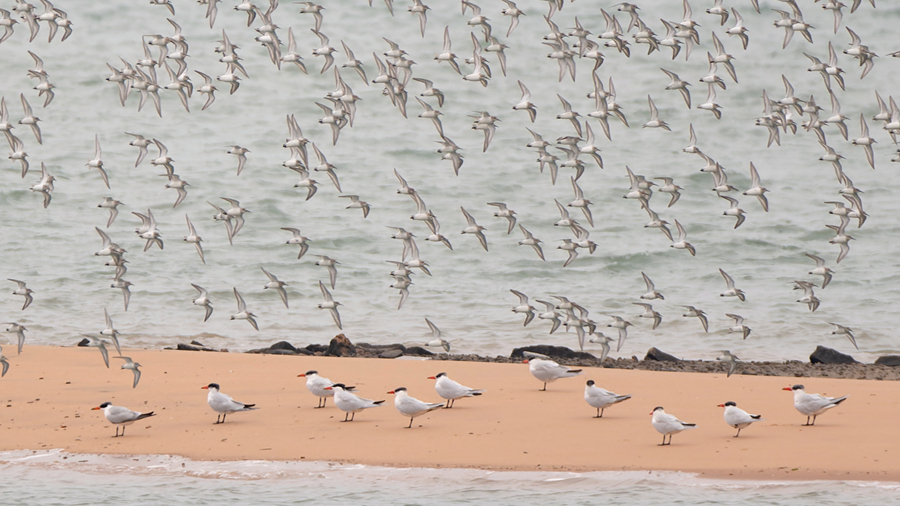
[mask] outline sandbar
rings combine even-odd
[[[21,355],[10,357],[11,370],[0,382],[0,450],[62,449],[77,454],[177,455],[197,460],[284,460],[327,461],[398,467],[463,468],[520,471],[563,471],[576,472],[630,470],[683,471],[709,478],[900,481],[900,444],[896,433],[900,412],[900,384],[889,381],[709,374],[585,368],[583,375],[551,383],[545,392],[524,364],[215,353],[162,350],[122,350],[142,366],[141,384],[132,389],[132,371],[118,369],[122,361],[111,357],[107,370],[96,348],[27,346]],[[441,402],[429,377],[441,372],[469,387],[487,389],[483,396],[458,400],[452,409],[440,409],[416,419],[412,428],[405,428],[409,421],[395,410],[389,390],[404,386],[412,396],[430,402]],[[353,422],[343,423],[344,415],[331,401],[321,410],[298,374],[314,369],[332,380],[355,386],[362,397],[387,400],[384,406],[359,413]],[[807,418],[794,410],[792,393],[781,388],[803,382],[808,392],[850,396],[847,401],[819,417],[814,427],[802,427]],[[205,385],[213,381],[238,401],[257,404],[259,410],[229,415],[225,424],[214,425],[216,414],[207,406]],[[697,423],[698,428],[675,435],[671,446],[659,447],[662,436],[650,426],[650,413],[658,405],[685,421]],[[128,427],[125,437],[112,438],[115,428],[94,407],[106,402],[157,415]],[[584,384],[589,378],[608,390],[634,397],[607,410],[601,419],[583,399]],[[740,437],[723,421],[721,403],[734,400],[739,406],[766,419],[742,431]]]

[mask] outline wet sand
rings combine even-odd
[[[524,364],[287,356],[157,350],[122,350],[142,365],[142,382],[132,390],[132,371],[117,369],[122,361],[111,357],[110,369],[105,368],[97,348],[27,346],[21,355],[10,357],[12,368],[0,382],[3,392],[0,407],[0,450],[61,448],[76,453],[139,454],[172,454],[199,460],[315,460],[403,467],[452,467],[532,471],[662,470],[692,472],[705,477],[755,479],[852,479],[900,481],[900,450],[895,421],[900,419],[900,384],[889,381],[757,376],[585,368],[585,375],[551,383],[545,393]],[[435,411],[416,419],[411,430],[405,427],[410,421],[395,410],[389,390],[405,385],[413,397],[432,402],[441,402],[428,377],[441,372],[470,387],[487,389],[486,395],[458,400],[454,408]],[[386,400],[385,406],[358,413],[354,422],[342,423],[344,415],[330,400],[324,409],[314,409],[317,402],[297,375],[313,368],[333,380],[355,385],[360,396]],[[848,401],[820,416],[814,427],[800,427],[807,419],[793,408],[792,394],[781,389],[801,381],[809,391],[833,396],[850,394]],[[258,405],[260,410],[229,415],[225,424],[218,425],[201,386],[214,381],[237,400]],[[125,437],[113,438],[115,428],[94,407],[105,401],[140,411],[155,411],[157,415],[127,427]],[[699,428],[674,435],[672,446],[660,447],[662,436],[651,427],[649,414],[656,405],[686,421],[697,423]],[[633,395],[632,399],[608,409],[600,420],[583,399],[584,382],[589,379],[616,393]],[[721,403],[731,400],[749,412],[762,414],[765,420],[743,430],[739,439],[723,421]]]

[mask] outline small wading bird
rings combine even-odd
[[[120,358],[126,361],[125,363],[121,365],[120,369],[128,369],[132,371],[134,376],[133,388],[136,388],[141,376],[141,372],[138,368],[142,365],[133,361],[130,357],[122,356],[121,355],[113,358]]]
[[[17,289],[11,294],[24,296],[24,304],[21,309],[24,310],[31,304],[33,300],[33,295],[32,297],[33,290],[27,287],[25,282],[17,280],[10,278],[7,279],[17,284]]]
[[[832,331],[831,335],[846,335],[855,348],[859,351],[859,348],[857,344],[851,328],[834,323],[829,322],[829,324],[834,326],[835,330]]]
[[[440,329],[432,322],[428,318],[424,318],[432,333],[432,340],[428,341],[425,345],[427,347],[438,347],[443,348],[445,352],[449,353],[450,349],[450,343],[442,338]]]
[[[3,377],[8,372],[10,365],[6,357],[2,355],[2,347],[0,347],[0,364],[2,364],[2,373],[0,373],[0,377]]]
[[[192,304],[205,307],[205,311],[204,322],[208,320],[211,315],[213,311],[213,308],[210,301],[207,290],[200,286],[192,283],[191,286],[199,292],[198,298],[192,300]]]
[[[248,321],[253,326],[255,330],[259,330],[258,325],[254,318],[256,315],[247,310],[246,304],[243,298],[235,287],[233,290],[236,299],[238,312],[230,316],[231,320],[243,319]]]
[[[8,322],[6,323],[11,326],[6,329],[7,332],[15,333],[17,336],[18,350],[19,355],[23,348],[25,337],[24,333],[27,329],[26,327],[15,322]]]
[[[729,377],[735,372],[739,359],[737,356],[733,355],[727,350],[721,350],[722,356],[716,358],[717,361],[721,361],[726,363],[728,368],[726,377]]]

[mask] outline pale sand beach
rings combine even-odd
[[[551,383],[545,393],[524,364],[311,357],[149,350],[122,350],[144,366],[139,387],[132,389],[132,372],[118,369],[121,360],[113,358],[107,370],[96,348],[27,346],[21,355],[12,355],[10,372],[0,381],[4,392],[0,410],[0,450],[61,448],[70,452],[90,454],[170,454],[206,461],[243,459],[329,461],[399,467],[446,467],[528,471],[668,470],[690,472],[711,478],[778,479],[836,479],[900,481],[900,451],[895,422],[900,416],[896,382],[860,380],[659,372],[586,368],[584,375]],[[416,419],[412,429],[405,428],[409,421],[395,410],[389,390],[405,385],[412,396],[431,402],[441,401],[428,377],[441,372],[468,386],[488,390],[482,397],[460,399],[452,409],[438,410]],[[352,423],[341,423],[345,415],[329,400],[325,409],[313,409],[317,402],[297,375],[313,368],[332,380],[356,386],[361,397],[386,400],[385,406],[358,413]],[[847,401],[819,417],[814,427],[800,427],[807,419],[793,408],[793,395],[781,388],[803,382],[810,393],[851,396]],[[260,410],[229,415],[225,424],[213,425],[217,415],[207,406],[205,385],[214,381],[238,401],[257,404]],[[155,411],[157,415],[127,427],[125,437],[113,438],[115,428],[94,407],[106,401],[140,411]],[[662,437],[649,423],[654,406],[664,406],[668,412],[699,427],[674,436],[672,446],[658,447]],[[587,379],[618,394],[632,394],[634,398],[607,410],[600,420],[582,398]],[[762,414],[765,420],[743,430],[739,439],[723,421],[721,403],[732,400],[749,412]]]

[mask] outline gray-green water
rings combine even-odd
[[[605,164],[602,171],[589,158],[580,185],[593,204],[592,238],[600,247],[563,268],[566,253],[556,248],[571,232],[553,225],[559,218],[554,201],[572,202],[571,169],[561,169],[556,186],[539,171],[527,126],[550,140],[575,133],[569,121],[554,119],[562,111],[557,92],[584,116],[593,109],[590,60],[577,60],[577,81],[557,80],[557,63],[547,58],[545,2],[520,2],[527,14],[508,40],[499,2],[481,2],[507,49],[508,77],[503,77],[492,53],[494,76],[487,88],[464,81],[446,65],[434,61],[446,25],[459,58],[471,57],[470,29],[456,2],[432,2],[425,38],[419,37],[417,20],[400,3],[393,18],[381,4],[327,2],[323,28],[336,48],[343,39],[375,78],[373,56],[389,49],[382,36],[398,42],[415,62],[412,76],[430,79],[445,92],[443,131],[463,148],[464,164],[458,177],[436,151],[438,137],[430,120],[415,117],[423,110],[410,96],[408,120],[401,117],[377,84],[366,86],[354,72],[342,69],[344,79],[361,99],[353,128],[344,128],[336,147],[315,103],[334,87],[332,70],[320,75],[321,59],[313,57],[312,18],[287,1],[273,15],[283,39],[291,26],[310,72],[307,76],[288,64],[278,71],[230,1],[223,4],[213,31],[196,2],[176,2],[176,17],[190,46],[189,68],[215,76],[225,73],[213,50],[223,28],[237,46],[250,76],[232,96],[222,82],[215,103],[202,112],[203,98],[195,94],[188,114],[173,93],[162,89],[163,118],[149,105],[138,113],[136,91],[121,108],[106,65],[142,57],[141,34],[172,33],[166,8],[143,3],[58,2],[76,24],[71,38],[48,44],[46,23],[32,44],[23,25],[0,48],[4,67],[0,83],[15,129],[29,152],[32,170],[23,181],[18,163],[4,161],[0,175],[2,277],[26,280],[34,291],[35,304],[21,312],[22,297],[5,294],[0,300],[2,320],[25,324],[29,343],[69,344],[104,327],[103,308],[108,308],[126,346],[155,347],[197,339],[210,346],[246,349],[285,339],[300,345],[326,341],[339,331],[326,311],[316,310],[326,270],[313,264],[320,254],[340,261],[336,289],[345,333],[353,341],[423,343],[431,336],[423,318],[434,320],[456,351],[504,355],[514,346],[543,343],[578,346],[573,332],[548,335],[549,324],[537,320],[527,327],[509,309],[517,302],[510,288],[540,300],[561,294],[586,307],[603,331],[612,314],[634,322],[620,356],[632,356],[654,345],[678,356],[709,359],[728,348],[746,360],[802,358],[821,343],[868,360],[899,348],[895,337],[897,201],[891,181],[893,144],[879,121],[868,120],[876,145],[876,171],[868,168],[863,151],[826,126],[827,141],[845,157],[844,170],[862,191],[869,219],[862,229],[851,223],[851,253],[840,265],[826,225],[839,223],[823,201],[841,200],[831,167],[812,133],[782,134],[782,146],[765,147],[766,129],[753,126],[762,109],[762,90],[775,100],[783,95],[781,73],[789,77],[799,98],[810,97],[829,110],[828,94],[803,52],[827,59],[828,40],[840,51],[850,42],[843,26],[851,26],[880,57],[870,75],[861,81],[855,61],[840,53],[848,90],[833,87],[853,138],[859,134],[858,116],[878,113],[874,93],[895,94],[899,60],[885,55],[898,49],[894,27],[900,19],[900,6],[883,1],[876,10],[865,4],[833,35],[831,13],[804,1],[805,18],[815,26],[813,45],[798,36],[782,51],[782,31],[771,25],[780,2],[762,0],[763,14],[755,14],[747,1],[737,3],[752,37],[746,52],[705,11],[708,2],[694,1],[694,19],[700,23],[701,44],[687,62],[635,46],[629,59],[608,48],[598,74],[606,82],[611,76],[632,128],[612,120],[612,143],[603,137],[597,120],[591,120]],[[295,114],[303,131],[337,167],[344,194],[357,194],[373,206],[368,219],[347,204],[321,172],[319,192],[307,202],[296,173],[285,168],[286,114]],[[643,228],[649,217],[627,193],[626,166],[648,178],[671,175],[684,189],[682,199],[670,209],[667,194],[657,194],[649,204],[664,220],[684,223],[698,256],[673,249],[660,231]],[[770,212],[764,213],[754,198],[739,196],[748,220],[736,231],[699,157],[683,153],[692,123],[702,150],[725,166],[731,185],[747,190],[749,162],[755,163],[769,192]],[[706,57],[714,30],[734,57],[739,80],[718,93],[723,119],[685,105],[659,68],[668,68],[693,83],[693,105],[705,101]],[[409,299],[400,311],[387,260],[400,260],[401,246],[388,227],[404,227],[413,233],[434,277],[415,273]],[[175,160],[175,172],[190,183],[187,200],[174,210],[175,192],[147,161],[134,169],[136,154],[127,131],[162,140]],[[102,248],[96,225],[129,251],[126,279],[134,283],[130,308],[125,313],[120,291],[109,287],[113,270],[92,253]],[[437,216],[454,249],[426,241],[427,227],[408,218],[416,209],[410,197],[397,194],[396,167]],[[804,252],[821,255],[836,272],[832,284],[817,293],[822,307],[812,314],[791,286],[794,280],[822,281],[806,273],[814,267]],[[207,201],[225,205],[221,197],[237,198],[251,213],[232,247]],[[537,257],[486,203],[502,200],[518,212],[519,222],[544,241],[546,263]],[[596,2],[570,3],[552,19],[565,31],[578,20],[596,35],[605,27]],[[644,291],[643,270],[667,298],[654,304],[664,320],[655,332],[633,304]],[[139,222],[130,212],[154,211],[166,248],[141,252],[144,242],[131,234]],[[46,109],[26,74],[33,62],[26,49],[40,55],[57,96]],[[642,17],[656,29],[659,18],[682,19],[680,1],[642,1]],[[488,153],[481,153],[482,136],[466,116],[485,109],[501,119]],[[40,195],[29,191],[42,161],[57,178],[51,207],[42,210]],[[21,124],[20,93],[24,93],[42,120],[43,146]],[[539,110],[535,124],[510,107],[519,101],[517,79],[529,86]],[[489,254],[465,234],[462,205],[487,229]],[[228,316],[235,312],[234,286],[258,317],[260,332]],[[181,242],[188,213],[204,241],[207,265],[202,265],[192,245]],[[85,163],[93,157],[93,135],[98,133],[112,190]],[[301,261],[282,227],[296,227],[312,239],[310,252]],[[268,289],[261,266],[288,283],[290,310]],[[726,269],[747,294],[747,302],[718,297],[726,287],[717,269]],[[640,128],[648,118],[648,93],[674,131]],[[208,288],[216,311],[205,324],[191,282]],[[727,313],[741,314],[753,331],[746,341],[729,332]],[[710,333],[703,333],[696,319],[682,318],[683,304],[703,308],[710,317]],[[117,221],[106,230],[107,211],[96,207],[106,195],[123,201]],[[236,176],[237,160],[224,152],[233,143],[251,149],[245,172]],[[832,336],[830,321],[854,328],[862,352],[856,352],[844,336]],[[409,82],[409,95],[421,93],[419,82]],[[579,209],[571,216],[587,225]]]
[[[316,310],[324,270],[313,264],[319,254],[341,261],[334,297],[340,301],[345,333],[354,341],[423,343],[430,336],[424,318],[434,320],[456,351],[504,355],[514,346],[542,343],[576,346],[574,333],[549,335],[544,321],[522,328],[509,288],[541,299],[561,294],[587,307],[601,328],[614,313],[635,322],[620,357],[656,346],[680,356],[709,359],[728,348],[746,360],[802,358],[820,342],[867,360],[896,351],[898,201],[891,179],[893,146],[881,123],[870,119],[878,170],[868,168],[863,152],[826,127],[829,144],[846,157],[843,168],[861,190],[870,218],[862,229],[851,224],[851,253],[839,266],[826,224],[837,224],[824,201],[840,199],[830,164],[816,160],[823,152],[812,133],[781,134],[782,146],[765,149],[766,130],[752,125],[761,112],[763,88],[773,100],[782,97],[781,73],[789,77],[801,99],[813,94],[828,114],[828,94],[803,52],[827,59],[827,41],[846,49],[850,25],[880,57],[870,75],[860,82],[855,60],[839,54],[848,89],[835,89],[853,139],[859,133],[857,117],[877,114],[874,94],[895,95],[899,61],[885,55],[900,48],[895,33],[900,7],[892,1],[846,13],[839,34],[831,33],[832,15],[811,1],[800,2],[816,44],[797,37],[782,51],[782,31],[771,26],[784,3],[761,0],[763,14],[755,14],[747,1],[725,3],[740,9],[752,40],[746,52],[704,11],[711,2],[692,1],[702,40],[688,63],[635,45],[629,60],[609,49],[598,73],[605,83],[611,77],[632,127],[612,121],[612,143],[599,136],[605,170],[590,162],[579,183],[593,204],[595,255],[584,252],[567,268],[558,245],[571,234],[552,225],[559,219],[553,200],[571,202],[570,170],[564,168],[555,187],[538,169],[526,125],[550,140],[575,133],[569,122],[553,118],[562,111],[557,92],[583,115],[593,110],[590,61],[578,60],[577,81],[557,81],[557,65],[546,57],[546,2],[520,1],[527,15],[509,39],[499,1],[479,2],[508,49],[508,77],[489,53],[494,75],[487,89],[464,81],[447,66],[434,61],[446,25],[459,58],[472,56],[470,29],[456,2],[432,0],[425,38],[400,1],[392,18],[381,3],[327,1],[323,28],[336,48],[344,40],[375,78],[373,55],[388,50],[381,36],[397,41],[415,62],[412,75],[429,79],[445,92],[443,130],[462,147],[465,161],[458,178],[436,152],[438,136],[411,96],[404,120],[377,85],[367,86],[345,68],[341,74],[361,99],[353,128],[345,128],[334,147],[315,102],[333,88],[332,72],[320,75],[312,18],[287,1],[273,14],[283,40],[291,26],[311,74],[273,66],[233,2],[222,2],[215,30],[204,21],[205,5],[175,1],[176,16],[190,45],[189,69],[217,76],[225,71],[213,49],[224,28],[237,46],[250,76],[233,96],[221,82],[215,104],[202,112],[203,97],[193,96],[190,115],[164,90],[162,119],[148,106],[138,114],[135,92],[121,108],[106,65],[141,58],[141,34],[171,34],[167,9],[144,2],[58,1],[74,22],[75,33],[65,42],[46,43],[47,24],[32,44],[22,23],[0,49],[0,90],[33,167],[24,181],[12,160],[1,163],[0,277],[26,280],[36,300],[24,313],[10,283],[0,299],[0,319],[27,325],[28,344],[69,344],[104,327],[103,308],[109,309],[126,347],[160,347],[196,338],[211,346],[246,349],[285,339],[298,344],[325,341],[338,332],[327,313]],[[0,494],[8,504],[216,503],[511,504],[887,504],[897,498],[896,485],[850,482],[726,482],[668,473],[493,473],[485,471],[385,469],[305,463],[206,463],[154,457],[41,456],[5,454]],[[295,187],[298,176],[284,167],[285,115],[295,114],[304,132],[336,166],[345,194],[357,194],[373,205],[368,220],[346,203],[323,175],[319,193],[307,202]],[[657,194],[650,203],[663,219],[684,223],[698,257],[674,249],[660,232],[642,228],[648,218],[635,202],[621,198],[628,189],[625,166],[647,177],[671,176],[685,189],[681,200],[669,210],[666,195]],[[726,167],[730,183],[746,191],[751,160],[770,191],[768,214],[750,197],[739,198],[748,220],[736,231],[697,156],[684,154],[690,123],[696,128],[701,149]],[[740,82],[717,94],[723,119],[685,105],[659,68],[668,68],[693,83],[693,104],[702,104],[712,30],[734,56]],[[399,312],[386,260],[399,260],[401,248],[388,227],[407,227],[435,276],[414,275],[410,298]],[[174,194],[147,161],[134,169],[137,152],[125,131],[160,139],[168,148],[178,174],[190,184],[185,202],[173,210]],[[127,249],[133,296],[127,313],[100,257],[96,225]],[[809,312],[791,288],[794,279],[815,281],[805,252],[821,255],[836,272],[817,312]],[[408,197],[396,194],[395,167],[437,215],[454,249],[425,242],[426,226],[408,219],[416,208]],[[236,198],[252,213],[231,247],[206,201],[222,204],[220,197]],[[553,19],[564,31],[579,22],[596,35],[605,29],[598,2],[568,3]],[[523,225],[544,241],[546,263],[490,213],[493,200],[509,203]],[[653,305],[665,318],[656,332],[636,316],[644,271],[667,297]],[[142,253],[132,212],[154,211],[167,246]],[[33,65],[28,49],[42,57],[57,97],[46,109],[25,72]],[[640,1],[642,17],[662,36],[658,18],[681,20],[681,4],[674,0]],[[467,114],[486,109],[502,120],[487,154]],[[42,161],[57,178],[51,206],[42,210],[40,196],[29,191]],[[490,253],[459,231],[465,226],[461,205],[486,227]],[[536,124],[510,107],[519,101],[517,79],[529,86],[539,110]],[[43,146],[21,124],[20,92],[42,120]],[[227,318],[234,311],[233,286],[241,290],[261,329]],[[186,212],[204,239],[207,265],[183,242]],[[291,310],[266,290],[262,266],[288,283]],[[297,227],[312,239],[310,252],[300,261],[281,227]],[[204,324],[190,282],[209,288],[216,313]],[[754,331],[745,342],[727,332],[725,313],[741,313]],[[98,134],[112,190],[85,163],[93,157],[93,135]],[[718,268],[727,270],[749,297],[746,303],[717,296],[725,289]],[[648,118],[648,93],[673,132],[639,128]],[[710,333],[700,333],[697,321],[683,318],[681,305],[697,305],[710,315]],[[106,230],[107,211],[95,207],[107,195],[126,202],[116,222]],[[236,159],[224,153],[232,143],[251,149],[245,173],[235,175]],[[856,352],[827,322],[854,327],[862,352]],[[421,92],[420,84],[410,81],[410,96]],[[144,360],[144,374],[154,374],[154,365]]]

